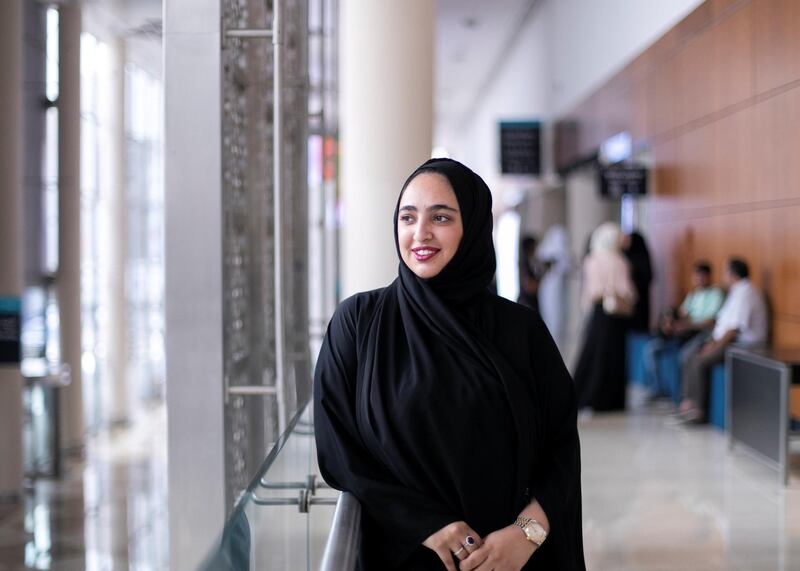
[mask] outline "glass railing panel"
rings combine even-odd
[[[306,406],[293,420],[288,431],[276,445],[253,480],[237,501],[218,543],[201,568],[211,570],[234,569],[238,570],[251,569],[286,571],[317,570],[321,562],[332,519],[338,492],[327,487],[318,475],[310,406]]]

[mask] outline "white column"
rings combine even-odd
[[[102,190],[108,192],[109,239],[110,243],[106,286],[108,290],[108,371],[109,390],[102,393],[108,398],[104,408],[106,417],[111,424],[125,424],[129,419],[129,391],[127,375],[127,302],[126,289],[128,229],[127,214],[125,91],[125,42],[120,38],[110,44],[112,65],[110,81],[111,102],[109,107],[111,148],[109,153],[111,186]]]
[[[0,4],[0,67],[3,71],[0,86],[0,269],[0,296],[20,297],[23,286],[23,193],[22,118],[23,114],[22,97],[22,31],[23,27],[22,0],[3,0]],[[0,497],[16,496],[21,488],[23,467],[22,444],[22,376],[18,365],[0,365]]]
[[[62,362],[71,368],[71,385],[62,392],[62,445],[68,449],[82,446],[84,433],[81,363],[81,318],[80,267],[81,251],[80,228],[80,60],[81,9],[79,3],[64,3],[59,6],[60,16],[59,63],[60,91],[58,104],[59,114],[59,215],[58,251],[59,262],[56,286],[59,311]]]
[[[195,569],[221,533],[226,514],[225,508],[222,285],[221,100],[220,2],[216,0],[169,0],[165,5],[164,38],[165,60],[165,257],[169,519],[170,567],[174,569]]]
[[[341,244],[343,296],[388,284],[396,277],[398,262],[394,244],[392,225],[393,208],[402,183],[415,167],[431,156],[433,123],[433,83],[435,8],[433,0],[378,2],[371,0],[348,0],[341,5],[340,80],[341,185],[344,210]]]

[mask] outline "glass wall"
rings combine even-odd
[[[119,80],[111,47],[91,34],[83,33],[81,45],[81,112],[82,298],[84,409],[87,430],[95,430],[108,420],[109,390],[126,390],[133,415],[139,405],[164,399],[164,282],[163,227],[164,221],[163,178],[163,91],[161,82],[139,66],[128,62],[124,70],[125,104],[122,110],[114,108],[115,83]],[[109,359],[109,342],[113,333],[109,317],[111,271],[124,271],[126,356],[124,364],[127,383],[113,388]],[[125,129],[124,158],[116,157],[115,123],[122,119],[111,115],[124,112]],[[125,217],[125,228],[114,227],[114,192],[121,192]],[[126,243],[125,259],[120,268],[112,269],[113,248],[119,248],[120,240]],[[124,174],[122,190],[112,168],[121,161]]]
[[[90,34],[83,33],[81,39],[81,269],[83,394],[85,425],[89,432],[97,430],[102,422],[102,405],[107,388],[103,378],[107,364],[108,296],[103,285],[107,279],[108,265],[110,254],[108,202],[107,192],[112,183],[109,170],[111,146],[111,117],[109,111],[112,65],[109,46]]]
[[[133,399],[141,401],[163,400],[165,387],[164,354],[164,206],[163,179],[163,96],[162,83],[134,63],[126,66],[126,117],[128,244],[127,262],[128,270],[126,289],[127,293],[129,359],[128,376],[131,384]]]

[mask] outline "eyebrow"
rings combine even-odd
[[[439,210],[445,210],[455,212],[459,212],[456,208],[443,204],[436,204],[427,208],[428,212]],[[412,205],[401,206],[400,211],[418,211],[417,207]]]

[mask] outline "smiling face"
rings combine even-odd
[[[402,195],[398,215],[397,228],[399,249],[404,262],[417,276],[426,279],[436,276],[455,255],[463,234],[463,226],[457,198],[447,178],[439,174],[423,172],[415,177],[408,185]]]

